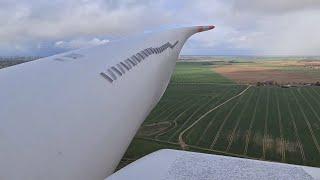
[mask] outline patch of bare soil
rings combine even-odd
[[[148,136],[146,137],[150,136],[157,135],[157,134],[166,130],[171,127],[171,123],[166,121],[167,122],[152,123],[154,124],[145,125],[140,128],[137,135],[140,136]]]
[[[283,150],[284,151],[289,152],[299,152],[299,146],[298,142],[292,141],[290,141],[286,139],[281,140],[280,138],[275,138],[270,135],[268,135],[264,138],[260,133],[254,135],[254,143],[259,146],[262,146],[263,142],[265,145],[265,151],[275,151],[278,153],[276,154],[282,155]]]
[[[219,73],[228,78],[233,80],[238,83],[245,84],[255,84],[258,82],[263,82],[272,81],[276,82],[280,84],[292,84],[307,83],[311,83],[316,81],[317,80],[301,72],[289,72],[273,69],[269,67],[250,66],[248,67],[240,66],[236,66],[230,65],[232,66],[225,66],[219,67],[214,69],[215,72]]]
[[[318,60],[316,61],[299,61],[300,64],[304,64],[302,65],[306,68],[315,69],[320,69],[320,61]]]

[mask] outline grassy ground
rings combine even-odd
[[[285,89],[277,87],[251,87],[242,97],[235,99],[218,110],[213,112],[206,118],[201,121],[186,134],[185,138],[188,144],[219,151],[228,152],[254,158],[275,161],[314,166],[320,166],[320,149],[318,149],[320,140],[320,110],[319,102],[320,96],[318,96],[320,89],[315,87],[305,87]]]
[[[170,84],[165,94],[157,106],[150,114],[132,143],[124,157],[120,167],[156,150],[165,148],[182,149],[192,151],[241,157],[314,166],[320,167],[320,87],[304,87],[282,88],[275,86],[266,86],[262,87],[239,85],[224,77],[212,71],[212,65],[208,63],[178,63]]]
[[[176,69],[174,75],[172,76],[171,83],[217,83],[217,84],[221,83],[226,84],[230,84],[234,82],[224,77],[219,74],[212,71],[212,67],[216,65],[206,62],[179,62],[176,67]]]

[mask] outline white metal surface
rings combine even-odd
[[[210,26],[206,27],[197,27],[183,28],[152,34],[148,34],[95,47],[61,54],[11,67],[0,70],[0,180],[96,180],[103,179],[112,173],[123,155],[136,132],[141,124],[163,94],[167,86],[175,66],[176,60],[183,45],[189,36],[197,32],[214,28]],[[133,60],[132,56],[144,50],[145,54],[139,59]],[[130,57],[133,62],[124,61]]]
[[[296,180],[320,179],[320,169],[311,167],[301,166],[270,162],[239,158],[216,155],[198,153],[174,150],[161,150],[150,154],[130,164],[112,175],[105,180],[128,180],[132,179],[147,180],[199,180],[197,179],[206,180],[246,180],[257,179],[262,180],[279,179],[298,179]]]

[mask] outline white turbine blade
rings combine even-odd
[[[95,47],[64,53],[0,70],[0,180],[7,180],[55,180],[59,179],[68,180],[94,180],[103,179],[113,172],[141,124],[162,96],[168,84],[180,51],[188,37],[195,33],[214,28],[212,26],[202,26],[176,29],[158,33],[148,34]]]

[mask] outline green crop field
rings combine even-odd
[[[212,71],[212,66],[219,65],[219,63],[198,62],[179,62],[178,64],[177,62],[176,70],[173,76],[172,75],[171,83],[211,83],[220,84],[218,83],[228,84],[233,83],[232,81]]]
[[[165,148],[178,149],[256,159],[320,167],[320,88],[315,86],[283,88],[276,86],[259,86],[239,85],[212,71],[213,64],[200,62],[196,63],[177,63],[176,71],[166,92],[156,107],[150,114],[135,137],[123,159],[120,167],[156,150]]]

